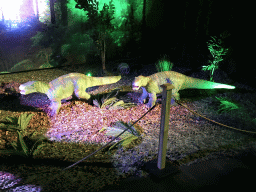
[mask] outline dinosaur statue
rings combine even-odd
[[[48,83],[45,83],[41,81],[30,81],[26,83],[20,85],[19,88],[21,94],[26,95],[31,93],[38,92],[46,94],[51,101],[50,107],[51,111],[50,116],[54,116],[58,113],[61,106],[61,100],[67,100],[72,98],[73,93],[79,98],[85,99],[89,100],[90,96],[86,91],[86,88],[96,86],[115,83],[121,79],[121,76],[99,77],[95,77],[87,76],[83,74],[79,73],[70,73],[59,77]]]
[[[224,84],[216,83],[209,81],[191,77],[182,74],[174,71],[163,71],[165,72],[160,72],[153,74],[149,76],[141,76],[135,77],[135,79],[132,85],[134,91],[135,90],[139,90],[140,87],[142,87],[143,92],[140,98],[139,99],[139,103],[143,103],[148,96],[149,96],[149,101],[147,104],[148,108],[154,106],[157,98],[156,94],[159,94],[164,90],[159,86],[163,84],[169,83],[173,84],[175,88],[172,91],[172,96],[177,100],[181,99],[180,98],[178,91],[180,90],[192,88],[203,89],[214,89],[218,88],[229,89],[233,89],[236,87]]]

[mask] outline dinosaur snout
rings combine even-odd
[[[133,84],[132,89],[135,90],[139,90],[140,87]]]
[[[20,94],[24,94],[23,95],[25,94],[24,86],[22,85],[19,86]]]

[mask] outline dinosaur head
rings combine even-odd
[[[139,87],[146,86],[148,83],[148,77],[143,76],[139,76],[134,78],[136,79],[134,80],[132,85],[133,89],[134,90],[138,90],[141,88]]]
[[[19,86],[20,93],[23,95],[26,95],[31,93],[38,92],[44,93],[49,89],[49,85],[48,85],[45,83],[38,81],[29,81],[29,82],[22,84]]]
[[[35,92],[35,81],[30,81],[26,83],[20,85],[19,88],[21,94],[24,95]]]

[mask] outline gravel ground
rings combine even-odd
[[[214,124],[192,113],[180,105],[171,107],[170,112],[170,127],[168,135],[167,154],[167,158],[173,161],[180,161],[187,158],[192,154],[204,151],[218,149],[222,146],[233,145],[239,143],[244,145],[240,146],[235,150],[228,151],[223,149],[221,152],[211,152],[203,158],[199,158],[183,165],[188,165],[205,159],[214,158],[220,155],[235,155],[238,151],[252,146],[253,144],[248,145],[245,141],[250,138],[250,135]],[[102,127],[111,126],[113,122],[120,120],[127,122],[134,122],[147,111],[146,105],[140,105],[127,109],[112,109],[114,110],[101,109],[82,101],[69,101],[63,104],[57,117],[50,119],[49,124],[44,126],[40,126],[41,130],[36,130],[43,133],[53,141],[60,141],[80,143],[99,143],[103,145],[110,141],[111,137],[98,132]],[[160,103],[148,115],[138,122],[138,125],[144,130],[142,142],[129,149],[119,148],[113,156],[111,161],[120,175],[126,173],[130,173],[139,176],[144,176],[148,174],[140,168],[146,162],[156,158],[158,151],[158,138],[160,127],[161,105]],[[189,108],[217,121],[244,130],[255,131],[252,121],[256,113],[250,110],[255,108],[256,104],[254,103],[255,93],[221,93],[215,96],[222,97],[226,97],[239,104],[239,110],[234,110],[220,114],[217,111],[215,107],[220,105],[212,97],[208,97],[194,101],[185,99],[181,102],[187,105]],[[48,106],[48,102],[44,95],[31,95],[20,98],[23,105],[38,107],[44,110]],[[103,86],[90,92],[93,95],[113,89],[122,85],[126,85],[128,90],[133,78],[128,77],[122,79],[119,83],[107,86]],[[34,117],[29,127],[32,132],[32,127],[39,123],[43,125],[46,121],[47,116],[42,112],[34,112],[38,115]],[[140,94],[138,91],[137,93],[128,93],[120,97],[126,101],[135,102]],[[13,85],[5,85],[12,87],[16,90],[19,83],[13,81]],[[6,183],[1,183],[2,190],[4,186],[11,185],[10,180]],[[11,177],[2,173],[0,176],[4,179]],[[34,185],[35,191],[40,189]],[[12,183],[19,181],[17,180]]]

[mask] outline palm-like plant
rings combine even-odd
[[[1,123],[0,125],[0,129],[7,131],[17,131],[18,135],[18,141],[16,142],[11,142],[11,146],[15,149],[13,150],[1,150],[0,153],[5,154],[13,154],[24,155],[28,157],[33,155],[39,148],[35,150],[34,150],[36,146],[39,147],[38,143],[46,139],[48,139],[44,136],[35,137],[36,132],[28,134],[27,130],[27,126],[33,114],[28,114],[30,115],[25,114],[21,114],[18,118],[16,117],[6,117],[6,118],[9,122],[5,123],[7,124]]]
[[[101,101],[93,100],[93,104],[99,108],[116,109],[123,109],[137,105],[133,103],[124,103],[124,101],[122,100],[118,100],[120,99],[116,98],[116,95],[119,93],[120,89],[116,89],[114,90],[107,95],[107,96],[102,98]],[[114,96],[115,97],[108,98],[115,92],[116,92]]]
[[[132,142],[134,142],[139,139],[142,138],[143,129],[139,126],[135,125],[132,125],[129,121],[128,124],[121,121],[117,121],[114,126],[110,127],[104,127],[99,131],[101,132],[105,130],[107,131],[105,134],[105,135],[110,136],[114,136],[114,137],[118,135],[122,132],[127,129],[127,132],[126,132],[120,136],[121,140],[116,143],[109,148],[109,150],[110,150],[116,146],[118,145],[120,146],[121,144],[124,148],[128,148],[131,146]]]
[[[216,97],[216,99],[218,99],[221,103],[220,107],[222,107],[217,111],[220,113],[222,113],[224,111],[228,111],[232,110],[237,109],[240,107],[234,103],[231,102],[221,97],[220,98]]]

